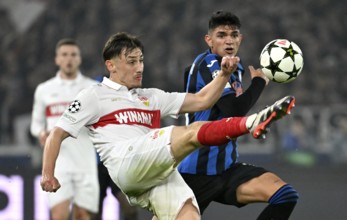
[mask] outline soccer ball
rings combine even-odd
[[[260,55],[260,63],[262,70],[267,77],[271,80],[278,83],[287,83],[292,81],[298,77],[302,70],[304,65],[302,52],[298,45],[293,42],[286,39],[277,39],[268,43],[263,49]]]

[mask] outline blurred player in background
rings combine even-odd
[[[55,175],[61,180],[62,186],[60,191],[55,193],[48,193],[51,220],[65,220],[69,219],[71,215],[73,220],[90,220],[98,210],[99,194],[99,188],[96,161],[95,150],[91,141],[88,136],[87,129],[83,128],[77,138],[68,138],[64,140],[61,146],[59,156],[56,161]],[[56,76],[38,85],[35,92],[32,114],[31,133],[38,138],[39,142],[43,147],[46,143],[47,137],[60,117],[73,100],[76,95],[83,89],[97,83],[95,81],[82,75],[79,69],[81,62],[80,48],[75,40],[71,39],[61,39],[56,46],[56,51],[55,62],[59,69]],[[70,207],[72,203],[72,215],[70,212]]]
[[[106,67],[109,72],[109,78],[104,77],[102,82],[81,92],[70,106],[64,113],[48,137],[44,149],[41,185],[43,191],[56,192],[61,186],[55,174],[55,161],[59,154],[61,142],[69,136],[76,137],[86,125],[90,130],[89,134],[102,161],[107,168],[112,179],[127,196],[131,204],[147,209],[155,215],[154,219],[166,220],[177,219],[185,219],[189,220],[200,219],[199,209],[194,194],[184,181],[176,168],[183,158],[196,149],[209,145],[226,143],[229,139],[252,132],[253,137],[258,138],[263,135],[270,124],[289,113],[294,104],[295,100],[293,96],[287,96],[261,111],[246,117],[235,117],[212,122],[196,122],[186,126],[171,126],[160,128],[160,118],[171,116],[176,118],[178,114],[200,111],[209,108],[217,101],[232,72],[236,70],[239,61],[239,57],[227,56],[223,57],[219,74],[213,81],[198,93],[169,93],[156,88],[146,89],[141,89],[144,66],[144,47],[139,39],[126,33],[121,32],[110,37],[103,50],[103,56]]]
[[[234,206],[241,207],[247,204],[257,202],[265,202],[270,203],[259,216],[258,219],[288,219],[298,199],[298,195],[295,189],[277,176],[261,167],[239,162],[236,139],[231,139],[230,142],[196,150],[182,161],[178,169],[186,182],[193,190],[202,213],[212,201]],[[196,93],[200,91],[217,76],[220,69],[221,60],[223,56],[236,56],[242,40],[242,35],[240,31],[241,24],[239,18],[230,12],[217,11],[213,14],[209,21],[208,33],[204,36],[209,49],[196,57],[192,65],[186,69],[184,79],[186,93]],[[211,109],[187,115],[187,124],[199,121],[212,121],[224,118],[245,116],[258,99],[264,88],[269,81],[260,69],[255,69],[251,66],[249,67],[250,75],[252,79],[250,86],[243,92],[242,77],[245,70],[240,62],[225,87],[221,97]]]

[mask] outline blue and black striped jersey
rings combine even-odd
[[[193,152],[182,161],[177,169],[182,173],[196,174],[211,175],[216,175],[221,173],[237,161],[238,156],[236,139],[227,144],[220,146],[212,146],[199,149]],[[194,61],[190,68],[186,69],[185,78],[185,91],[191,93],[195,93],[199,91],[211,81],[212,81],[220,69],[220,65],[222,57],[211,53],[209,49],[207,51],[199,55]],[[242,93],[242,77],[244,73],[244,69],[241,63],[237,66],[237,69],[231,76],[229,81],[226,85],[222,94],[222,97],[231,94],[237,96]],[[195,121],[211,121],[223,118],[220,110],[216,104],[210,109],[203,111],[194,113],[186,114],[186,123],[189,124]]]

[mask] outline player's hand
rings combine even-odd
[[[249,70],[250,70],[250,74],[252,79],[255,77],[260,77],[264,79],[266,83],[266,86],[269,82],[269,80],[260,68],[256,69],[252,66],[248,66]]]
[[[240,60],[240,58],[235,56],[225,56],[222,58],[221,65],[221,71],[222,75],[230,77],[229,76],[235,71],[236,71],[237,66]]]
[[[54,176],[42,175],[41,180],[41,187],[43,191],[50,192],[56,192],[61,186],[59,182]]]

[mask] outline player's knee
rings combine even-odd
[[[289,184],[283,185],[280,189],[275,192],[269,200],[269,204],[273,204],[288,203],[297,203],[299,196],[298,192]]]
[[[181,126],[175,127],[172,131],[172,138],[171,147],[172,153],[175,159],[178,163],[185,157],[196,149],[197,149],[198,145],[197,136],[197,129],[195,123],[192,124],[187,126]]]
[[[201,126],[201,122],[193,122],[193,123],[186,126],[186,129],[188,133],[189,131],[189,135],[192,139],[194,136],[197,132]]]
[[[68,219],[70,213],[69,210],[69,206],[70,202],[69,201],[65,201],[63,202],[58,204],[51,208],[50,213],[50,218],[51,220],[55,220]]]
[[[50,218],[51,220],[55,220],[68,219],[69,217],[69,212],[65,213],[53,212],[50,213]]]
[[[76,205],[74,205],[73,214],[73,218],[74,220],[85,219],[91,219],[92,213],[87,210]]]
[[[201,146],[199,141],[198,138],[198,134],[201,129],[202,125],[206,124],[204,123],[206,122],[202,122],[198,121],[191,124],[187,127],[188,132],[189,130],[190,143],[196,148]]]

